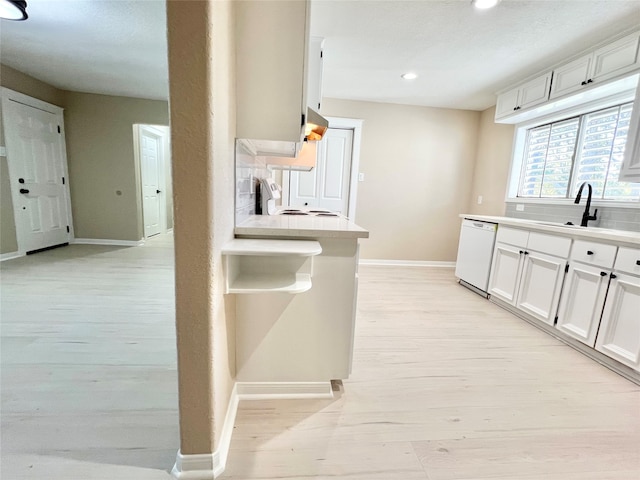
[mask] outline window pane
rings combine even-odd
[[[613,144],[612,154],[607,175],[603,198],[607,199],[620,200],[636,198],[640,197],[640,183],[617,182],[622,164],[624,154],[624,150],[627,138],[633,105],[627,104],[621,107],[619,116],[617,129]]]
[[[569,182],[579,123],[579,118],[574,118],[564,121],[529,129],[519,193],[520,197],[566,197]]]

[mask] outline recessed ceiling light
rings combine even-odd
[[[500,1],[501,0],[472,0],[472,4],[477,8],[480,9],[488,9],[493,7],[497,5]]]
[[[21,21],[19,20],[25,20],[29,17],[26,12],[27,4],[26,0],[0,0],[0,18],[4,19]]]
[[[401,77],[406,80],[412,80],[417,78],[418,76],[417,74],[410,72],[407,73],[403,74],[402,73]]]

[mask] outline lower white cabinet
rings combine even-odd
[[[531,251],[523,254],[524,259],[516,307],[523,311],[548,324],[553,325],[565,272],[566,260],[561,258]]]
[[[493,262],[488,293],[514,306],[516,301],[520,275],[522,266],[522,259],[523,249],[502,243],[496,243],[494,250]]]
[[[640,372],[640,275],[640,254],[640,250],[621,248],[616,261],[615,271],[612,275],[595,347],[600,352]],[[629,256],[635,261],[630,265],[625,267],[624,262]],[[634,275],[620,272],[619,269],[634,273]]]
[[[596,266],[587,265],[576,262],[570,265],[558,313],[557,328],[564,333],[592,347],[594,346],[607,291],[610,272]]]

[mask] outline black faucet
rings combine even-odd
[[[596,208],[592,217],[590,214],[590,209],[592,197],[592,187],[588,182],[583,182],[579,188],[577,195],[574,202],[575,204],[579,204],[581,197],[583,189],[586,185],[588,188],[588,198],[587,198],[585,210],[582,217],[581,226],[587,228],[589,220],[597,220],[597,210]]]

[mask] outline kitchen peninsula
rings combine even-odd
[[[263,290],[253,288],[244,292],[228,291],[236,294],[236,349],[237,381],[244,382],[312,383],[349,378],[352,360],[358,284],[358,242],[360,238],[368,238],[369,232],[343,217],[292,216],[278,215],[252,215],[235,227],[235,238],[223,252],[226,258],[228,280],[240,270],[253,277],[279,279],[288,275],[295,280],[289,290],[269,287],[267,281]]]

